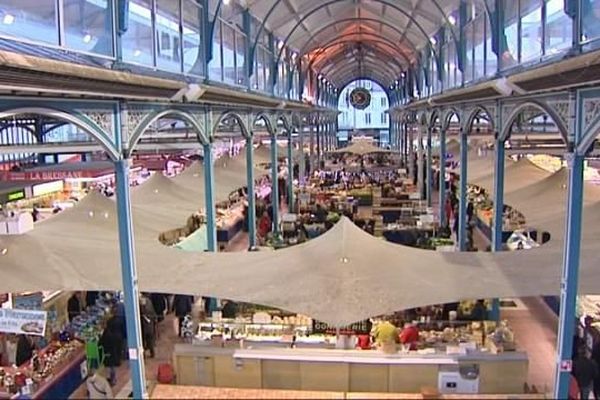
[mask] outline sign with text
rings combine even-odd
[[[348,326],[339,327],[340,334],[370,334],[372,326],[371,320],[365,320],[354,323]],[[312,333],[324,333],[335,334],[337,330],[336,326],[331,326],[325,323],[313,319],[312,328]]]
[[[11,309],[0,309],[0,332],[18,334],[34,335],[43,337],[45,334],[47,318],[47,312],[43,311]]]
[[[41,170],[37,171],[15,172],[8,172],[0,173],[0,180],[9,181],[46,181],[70,179],[95,178],[95,177],[113,173],[112,169],[101,169],[97,170],[61,171],[62,170],[51,171],[45,171]]]

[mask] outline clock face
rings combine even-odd
[[[362,110],[366,109],[370,104],[371,98],[371,94],[367,89],[363,88],[355,88],[350,94],[350,103],[353,107],[357,109]]]

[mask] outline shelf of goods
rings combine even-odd
[[[217,241],[221,243],[227,243],[242,229],[244,221],[243,208],[243,204],[239,202],[228,208],[217,208]]]
[[[469,186],[468,198],[472,203],[473,201],[475,222],[480,231],[485,235],[488,240],[492,241],[493,215],[493,202],[486,193],[473,186]],[[507,205],[505,205],[503,220],[502,243],[505,243],[514,231],[524,226],[526,221],[524,217],[521,213]]]
[[[438,388],[442,392],[456,383],[457,393],[521,393],[527,376],[528,362],[526,353],[511,350],[515,348],[511,333],[505,325],[499,327],[491,323],[469,323],[458,326],[447,325],[442,329],[422,329],[418,350],[385,354],[376,350],[354,350],[350,339],[345,342],[345,347],[332,348],[332,334],[322,334],[324,342],[301,343],[296,340],[296,346],[290,346],[289,342],[272,340],[286,335],[272,334],[278,330],[293,329],[275,327],[268,324],[248,324],[259,330],[266,330],[265,340],[223,341],[220,335],[216,341],[203,341],[204,345],[186,344],[177,344],[174,353],[177,381],[179,385],[215,386],[219,387],[288,390],[394,393],[420,393],[423,387]]]
[[[22,396],[35,399],[50,399],[67,398],[81,385],[87,374],[87,368],[83,343],[77,340],[62,342],[54,341],[38,353],[37,360],[28,362],[20,367],[0,367],[0,399],[22,398]]]

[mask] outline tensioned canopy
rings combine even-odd
[[[505,162],[504,189],[504,193],[510,193],[531,185],[549,176],[551,173],[535,165],[528,158],[522,158],[515,162],[508,158]],[[468,179],[468,182],[483,188],[490,193],[494,193],[494,173],[492,168],[492,171],[482,176],[472,179]]]
[[[350,154],[362,156],[375,153],[382,154],[387,154],[396,153],[393,151],[374,146],[370,143],[362,141],[354,142],[349,145],[350,146],[339,148],[330,152],[330,154]]]
[[[559,294],[562,253],[562,237],[564,204],[557,200],[555,214],[547,214],[546,226],[551,230],[553,241],[539,248],[522,252],[486,253],[441,253],[411,248],[389,243],[365,233],[345,218],[327,233],[304,244],[273,252],[231,253],[189,253],[163,246],[146,234],[149,213],[134,208],[133,222],[141,291],[198,294],[268,305],[306,314],[328,323],[342,325],[368,317],[400,309],[472,298],[548,295]],[[94,191],[73,208],[37,225],[34,230],[22,236],[0,236],[0,247],[6,249],[0,257],[0,267],[2,271],[2,291],[40,290],[109,290],[121,288],[115,203]],[[599,292],[600,271],[597,267],[597,242],[600,237],[600,202],[586,206],[582,254],[580,289],[582,294]],[[538,193],[557,196],[556,185],[546,182]],[[529,198],[525,208],[531,207],[536,199]],[[519,208],[523,205],[510,203]]]

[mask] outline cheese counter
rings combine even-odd
[[[177,344],[173,353],[178,385],[229,387],[234,388],[273,389],[320,391],[418,393],[427,388],[437,389],[440,393],[499,394],[522,393],[528,371],[528,358],[525,352],[507,352],[496,354],[477,351],[460,354],[433,353],[421,354],[414,352],[388,355],[378,351],[295,348],[255,347],[246,349]]]

